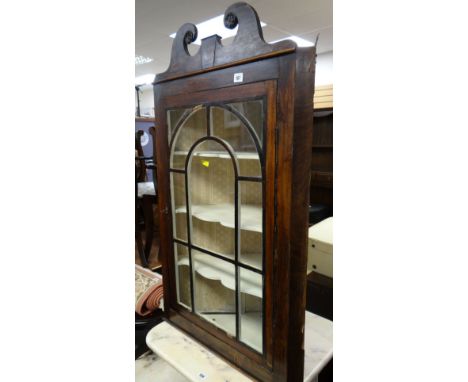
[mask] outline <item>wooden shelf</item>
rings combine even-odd
[[[231,159],[230,155],[226,152],[208,151],[204,152],[197,152],[193,154],[193,156],[206,157],[226,159]],[[255,152],[235,152],[237,159],[256,160],[254,159],[259,160],[259,155]],[[188,156],[188,151],[177,151],[173,154],[178,155]]]
[[[239,256],[239,262],[246,265],[250,266],[256,269],[261,270],[262,268],[262,254],[258,253],[241,253]],[[235,258],[234,254],[218,253],[222,256],[231,259],[229,260],[234,260]],[[199,253],[201,252],[196,252]]]
[[[328,187],[332,187],[333,183],[333,172],[317,171],[311,171],[311,183],[313,186]]]
[[[235,290],[235,272],[234,265],[230,263],[222,261],[210,255],[194,250],[192,250],[192,263],[195,271],[207,279],[220,281],[223,286],[231,290]],[[261,298],[262,298],[262,279],[261,275],[250,271],[251,272],[241,272],[239,286],[241,292]],[[179,260],[178,265],[182,265],[189,266],[189,260],[187,256]]]
[[[192,216],[204,221],[220,223],[224,227],[235,229],[234,214],[234,205],[230,204],[213,204],[211,205],[193,205],[191,209]],[[240,229],[250,231],[262,233],[262,210],[261,206],[249,205],[241,205],[240,209],[241,223]],[[176,209],[176,213],[187,213],[186,206],[183,206]]]

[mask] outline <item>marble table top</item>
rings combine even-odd
[[[181,374],[175,369],[156,354],[150,352],[142,356],[135,361],[135,382],[188,382],[188,379]]]
[[[219,382],[234,382],[251,381],[252,379],[235,368],[187,335],[168,323],[164,322],[154,327],[148,334],[146,340],[148,347],[158,356],[167,362],[182,375],[191,381]],[[333,323],[326,319],[306,311],[304,349],[305,354],[304,361],[304,382],[316,381],[319,373],[332,357],[333,351],[333,341],[332,337],[333,331]]]

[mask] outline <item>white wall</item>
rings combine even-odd
[[[328,52],[317,55],[316,66],[316,77],[315,82],[316,86],[323,85],[333,84],[333,52]],[[147,115],[154,115],[154,110],[153,91],[151,85],[149,85],[140,91],[140,104],[141,112],[142,116]]]
[[[151,85],[149,85],[143,89],[140,90],[140,105],[141,115],[143,116],[150,115],[154,116],[154,103],[153,90]],[[136,96],[135,98],[135,103],[136,101]]]
[[[315,83],[317,86],[322,85],[326,85],[333,84],[333,51],[317,55],[316,64],[316,74]]]

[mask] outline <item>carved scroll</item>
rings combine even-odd
[[[233,42],[227,46],[222,45],[221,36],[215,35],[203,39],[200,48],[197,53],[192,56],[187,49],[188,45],[197,39],[197,29],[194,24],[186,23],[179,28],[173,43],[169,68],[163,73],[156,76],[155,84],[161,82],[215,69],[252,61],[261,58],[292,52],[296,49],[296,44],[290,40],[286,40],[273,44],[269,44],[264,41],[259,18],[254,8],[244,2],[239,2],[232,5],[224,12],[224,24],[226,28],[233,29],[238,26],[238,30]]]

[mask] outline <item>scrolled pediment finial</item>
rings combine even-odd
[[[157,83],[188,75],[191,72],[205,71],[220,66],[225,66],[231,63],[244,62],[268,55],[271,56],[273,51],[277,54],[294,51],[297,45],[291,41],[284,41],[274,44],[269,44],[265,42],[259,17],[254,8],[245,2],[237,2],[228,7],[225,12],[223,20],[225,28],[232,29],[238,27],[234,40],[231,44],[224,46],[219,36],[215,35],[207,37],[202,40],[200,49],[195,54],[191,55],[187,47],[197,39],[198,32],[196,26],[190,22],[181,26],[177,32],[173,43],[169,68],[163,73],[157,75],[155,83]]]
[[[236,15],[232,13],[227,13],[224,17],[224,24],[226,28],[230,29],[234,29],[238,24],[238,20]]]
[[[196,27],[194,32],[190,30],[186,31],[184,37],[184,43],[185,47],[186,47],[197,39],[197,35],[198,33]]]
[[[228,7],[224,15],[224,24],[226,28],[233,29],[239,25],[239,28],[235,39],[241,40],[249,36],[255,40],[260,40],[264,43],[262,30],[259,17],[254,8],[245,2],[237,2]]]
[[[181,26],[177,32],[173,43],[172,50],[172,57],[177,56],[181,51],[189,54],[187,46],[195,41],[198,35],[198,31],[195,25],[191,23],[186,23]]]
[[[191,62],[194,67],[200,64],[200,59],[198,54],[192,56],[187,47],[197,39],[198,33],[197,29],[195,25],[191,23],[184,23],[178,30],[174,39],[171,52],[171,58],[169,67],[168,71],[179,71],[184,70],[185,66],[187,62]]]

